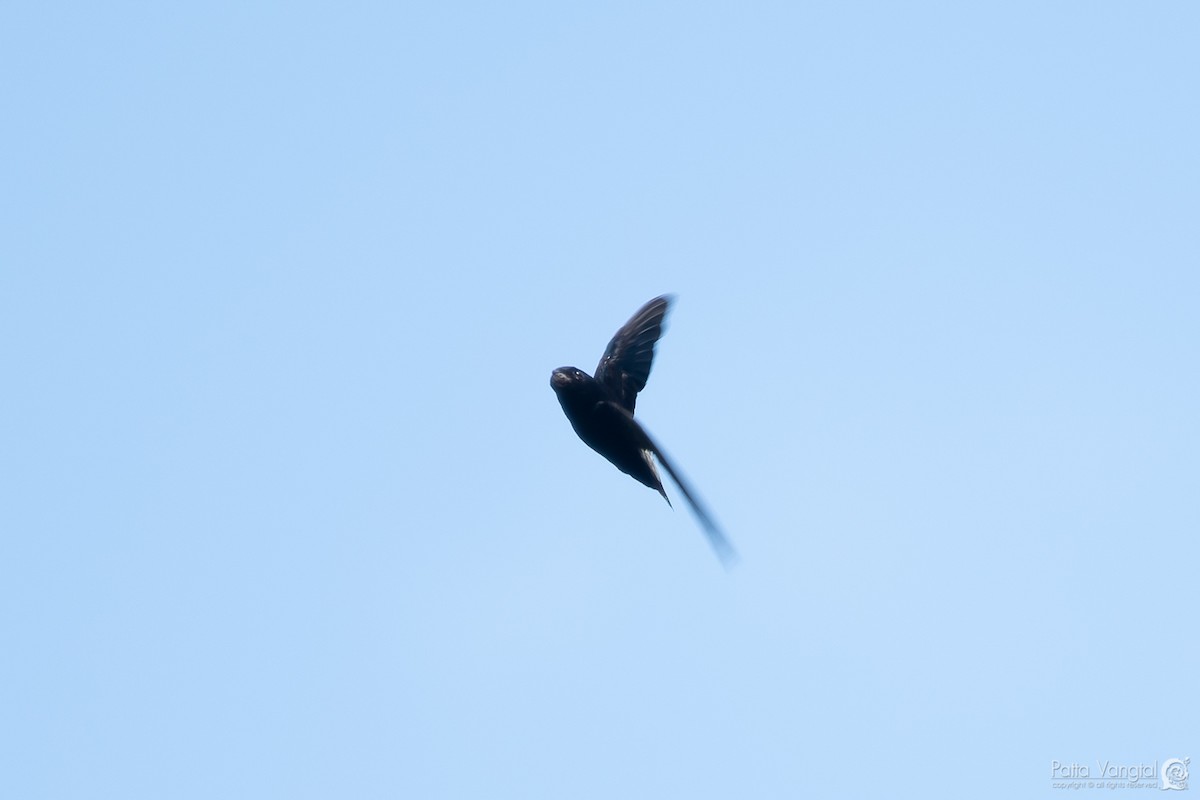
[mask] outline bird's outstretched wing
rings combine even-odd
[[[664,318],[672,298],[668,294],[649,301],[620,328],[610,341],[595,371],[595,379],[607,388],[621,405],[631,413],[635,410],[636,395],[645,387],[652,365],[655,345],[662,333]]]
[[[650,452],[665,469],[680,490],[718,557],[727,569],[738,561],[737,553],[695,491],[659,446],[632,415],[611,402],[597,404],[594,413],[601,415],[612,428],[621,432],[622,436],[642,450]],[[657,491],[671,504],[655,472],[653,476],[658,483]]]
[[[737,562],[738,558],[736,551],[688,483],[676,469],[660,448],[656,445],[653,452],[681,491],[709,540],[710,544],[725,567],[730,567]]]

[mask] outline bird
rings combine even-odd
[[[634,416],[637,395],[645,388],[655,355],[655,347],[663,332],[664,319],[674,298],[664,294],[647,302],[620,328],[608,343],[593,376],[571,365],[552,370],[550,384],[570,424],[581,440],[623,472],[657,492],[671,505],[655,465],[656,458],[675,482],[721,561],[728,567],[737,560],[736,551],[680,472]]]

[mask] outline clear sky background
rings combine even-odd
[[[4,376],[0,460],[0,796],[15,798],[537,798],[1054,797],[1050,764],[1200,759],[1198,618],[1200,249],[1200,11],[1195,3],[795,3],[189,4],[13,2],[0,11],[0,353]],[[610,336],[645,300],[665,291],[678,294],[638,415],[695,484],[743,555],[727,574],[680,501],[675,510],[577,441],[547,382],[566,363],[591,371]]]

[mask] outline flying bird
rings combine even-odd
[[[584,442],[623,472],[656,491],[671,505],[655,466],[655,457],[677,485],[721,560],[728,566],[737,558],[734,549],[681,474],[634,417],[637,394],[645,387],[652,365],[656,344],[663,332],[663,322],[671,301],[671,296],[660,296],[648,302],[619,329],[608,344],[593,377],[575,367],[561,367],[552,371],[550,384],[575,432]]]

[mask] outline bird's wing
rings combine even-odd
[[[662,333],[664,318],[671,300],[670,296],[660,296],[648,302],[619,329],[609,343],[595,371],[595,379],[607,388],[622,406],[630,412],[634,411],[637,393],[645,387],[652,366],[655,345]]]
[[[733,547],[704,505],[700,501],[690,486],[659,447],[655,445],[653,451],[660,462],[674,481],[688,502],[689,506],[703,529],[715,553],[727,568],[733,565],[739,559]]]
[[[595,412],[603,415],[609,424],[621,426],[628,437],[644,450],[652,453],[662,465],[680,490],[709,540],[711,546],[727,569],[738,561],[737,553],[691,486],[640,424],[631,414],[613,403],[599,403]],[[659,490],[665,499],[666,495],[660,486]]]

